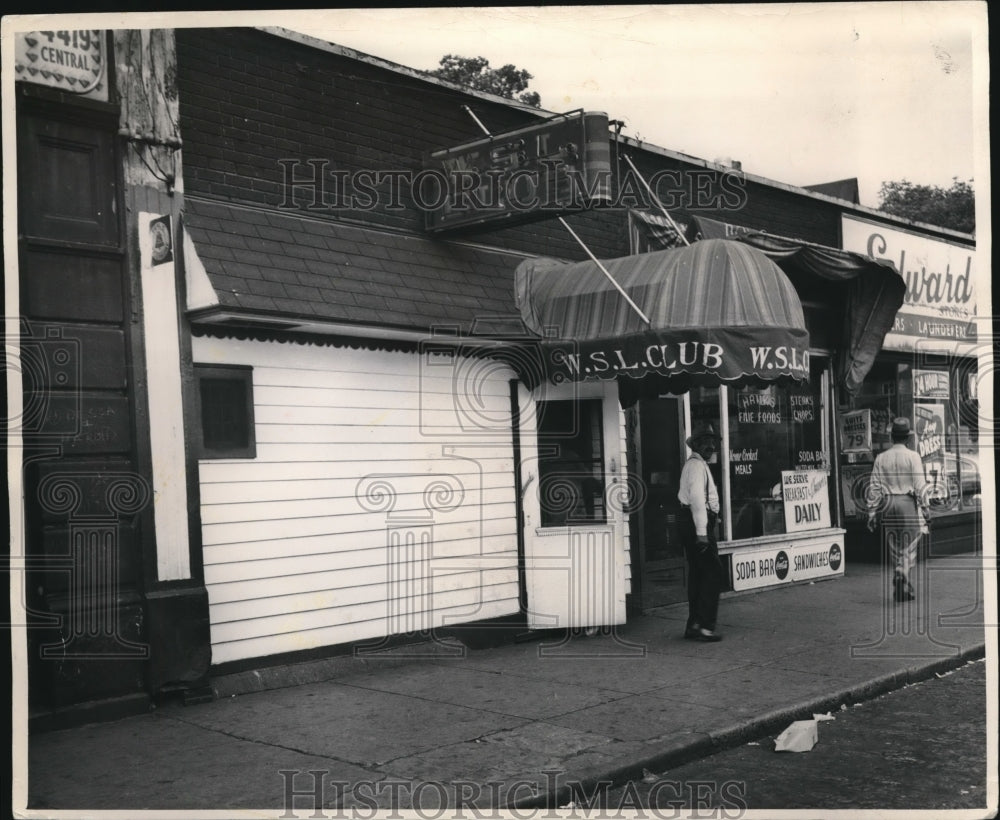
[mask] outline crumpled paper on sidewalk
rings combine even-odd
[[[775,751],[804,752],[810,751],[815,745],[818,739],[817,720],[803,720],[792,722],[775,740]]]

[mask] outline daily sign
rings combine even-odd
[[[793,532],[827,528],[831,526],[829,504],[828,477],[826,472],[817,470],[804,470],[800,471],[781,471],[786,531]]]

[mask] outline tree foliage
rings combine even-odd
[[[952,186],[946,189],[939,186],[917,185],[906,180],[883,182],[879,194],[880,210],[912,220],[967,233],[975,232],[975,201],[972,180],[966,182],[954,177]]]
[[[440,59],[438,68],[428,73],[432,76],[480,91],[495,94],[508,99],[516,99],[526,104],[536,107],[541,107],[540,95],[536,92],[527,90],[532,74],[509,63],[498,68],[492,68],[485,57],[466,57],[449,54]]]

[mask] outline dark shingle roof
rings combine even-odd
[[[456,325],[462,333],[497,325],[496,318],[515,318],[513,271],[524,256],[415,236],[398,234],[287,213],[190,198],[186,202],[184,225],[224,309],[299,319],[425,330],[433,326]]]

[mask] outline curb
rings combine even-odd
[[[592,793],[603,784],[619,785],[642,776],[643,770],[662,771],[732,748],[782,729],[791,721],[810,718],[813,713],[831,711],[843,704],[856,704],[931,678],[937,673],[956,669],[972,661],[985,657],[985,642],[958,651],[953,655],[885,674],[829,694],[815,697],[784,708],[774,710],[717,732],[693,735],[691,740],[683,740],[667,745],[655,753],[618,766],[586,772],[573,782],[582,792]],[[567,784],[533,795],[508,802],[504,808],[517,809],[557,808],[573,799],[573,791]]]

